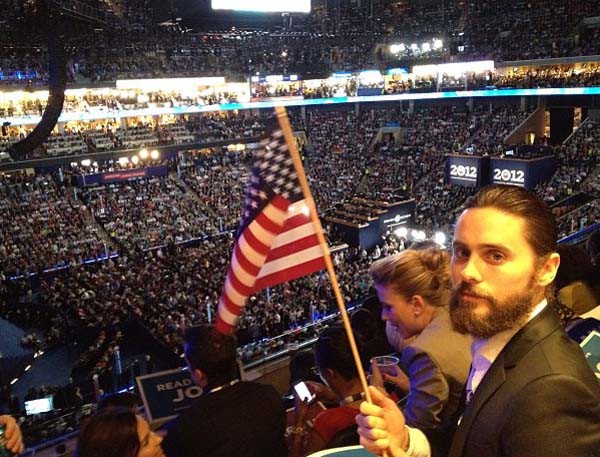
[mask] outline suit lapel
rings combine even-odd
[[[505,380],[504,359],[501,353],[491,366],[478,387],[471,401],[466,407],[453,439],[449,457],[457,457],[462,455],[465,444],[472,425],[479,411],[487,401],[498,389],[503,384]]]
[[[548,305],[541,313],[528,323],[516,334],[502,351],[502,355],[504,355],[505,363],[506,368],[514,367],[522,357],[540,342],[561,327],[560,321],[551,305]]]
[[[478,413],[488,400],[500,387],[505,382],[506,376],[505,368],[513,368],[523,356],[537,344],[560,327],[560,322],[552,306],[548,305],[541,313],[525,325],[509,342],[498,356],[485,375],[475,393],[471,402],[466,406],[460,423],[456,431],[453,439],[449,457],[458,457],[462,456],[471,427]]]

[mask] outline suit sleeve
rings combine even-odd
[[[189,416],[185,415],[188,409],[171,421],[167,427],[167,434],[161,443],[161,447],[166,457],[193,457],[198,455],[199,450],[197,444],[198,440],[202,441],[203,449],[209,448],[212,444],[209,440],[211,436],[211,432],[207,433],[207,429],[213,431],[217,428],[211,420],[209,414],[198,415],[194,415],[193,419]]]
[[[410,381],[410,388],[404,413],[407,425],[424,430],[435,428],[440,424],[442,412],[448,401],[449,393],[449,386],[442,372],[435,361],[426,353],[413,347],[408,347],[402,352],[403,363],[407,370]]]
[[[549,375],[535,380],[524,388],[516,398],[511,409],[516,412],[508,415],[509,419],[501,431],[501,442],[503,454],[511,457],[550,456],[568,455],[573,456],[588,456],[597,455],[600,451],[600,399],[597,392],[592,392],[589,387],[575,378],[564,375]]]
[[[161,443],[161,447],[166,457],[182,457],[186,455],[182,448],[184,443],[182,438],[181,421],[179,417],[177,417],[168,425],[167,430],[167,434]]]

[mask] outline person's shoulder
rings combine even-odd
[[[425,353],[431,357],[440,358],[443,353],[452,353],[453,358],[460,353],[464,353],[470,357],[470,352],[472,340],[469,336],[458,333],[452,327],[447,308],[441,308],[437,310],[434,318],[428,326],[407,346],[403,352],[403,359],[405,352],[408,357],[421,353]],[[444,340],[444,344],[439,343]]]
[[[559,373],[550,373],[532,379],[519,389],[511,402],[510,409],[514,412],[518,411],[519,415],[540,416],[544,411],[550,416],[569,416],[573,417],[580,416],[579,419],[586,420],[593,418],[597,425],[600,424],[600,385],[590,372],[590,377],[582,377],[571,374]],[[576,410],[581,410],[579,414],[573,414]]]
[[[175,457],[181,455],[181,447],[185,441],[184,434],[185,436],[184,427],[182,421],[182,416],[180,415],[172,420],[162,427],[166,433],[166,435],[162,441],[161,446],[164,452],[167,457]]]
[[[325,424],[329,424],[333,422],[346,421],[353,422],[355,417],[360,413],[359,409],[346,406],[337,407],[326,409],[318,413],[314,420],[315,427]]]
[[[262,396],[263,397],[270,397],[274,400],[281,403],[282,401],[280,394],[277,391],[272,385],[265,384],[253,381],[241,381],[232,387],[237,390],[245,393],[249,393]]]
[[[337,406],[332,408],[324,409],[323,411],[319,412],[318,416],[327,417],[331,415],[348,414],[357,414],[358,408],[353,407],[344,405],[342,406]]]
[[[595,398],[600,408],[600,383],[597,382],[592,371],[589,369],[578,372],[553,372],[533,379],[524,386],[523,390],[526,395],[527,391],[540,390],[545,390],[550,391],[554,394],[558,394],[560,391],[567,392],[567,391],[580,392],[580,394],[568,398],[574,401],[582,398],[587,395],[587,396]]]
[[[600,437],[600,385],[595,379],[593,384],[568,374],[549,373],[531,380],[517,391],[505,408],[506,422],[501,426],[504,449],[511,449],[511,455],[596,455],[598,448],[597,444]],[[523,439],[525,429],[528,436],[533,436],[537,440]]]
[[[592,386],[596,391],[600,393],[600,386],[590,367],[580,346],[568,336],[562,327],[545,337],[531,348],[517,364],[522,366],[521,371],[533,381],[538,378],[552,376],[565,376]]]
[[[193,424],[200,418],[206,417],[206,407],[210,396],[205,394],[200,396],[193,401],[189,407],[180,412],[178,416],[167,425],[167,430],[175,429],[173,430],[185,428],[189,423]]]

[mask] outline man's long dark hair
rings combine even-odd
[[[480,208],[493,208],[511,215],[521,217],[525,223],[526,230],[524,235],[536,255],[540,259],[552,253],[557,251],[557,243],[558,233],[556,220],[549,206],[535,194],[519,187],[504,185],[496,185],[483,188],[474,196],[468,199],[463,209]]]

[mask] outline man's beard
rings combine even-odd
[[[450,302],[450,317],[453,328],[460,333],[467,334],[479,339],[487,339],[496,334],[505,330],[521,327],[526,321],[529,314],[536,305],[533,301],[535,294],[535,278],[532,276],[526,288],[521,291],[511,294],[500,302],[491,296],[479,292],[473,287],[466,283],[462,283],[453,290]],[[485,300],[488,305],[488,313],[482,316],[477,315],[473,310],[477,304],[472,300],[463,300],[460,296],[461,292],[477,297],[477,301]]]

